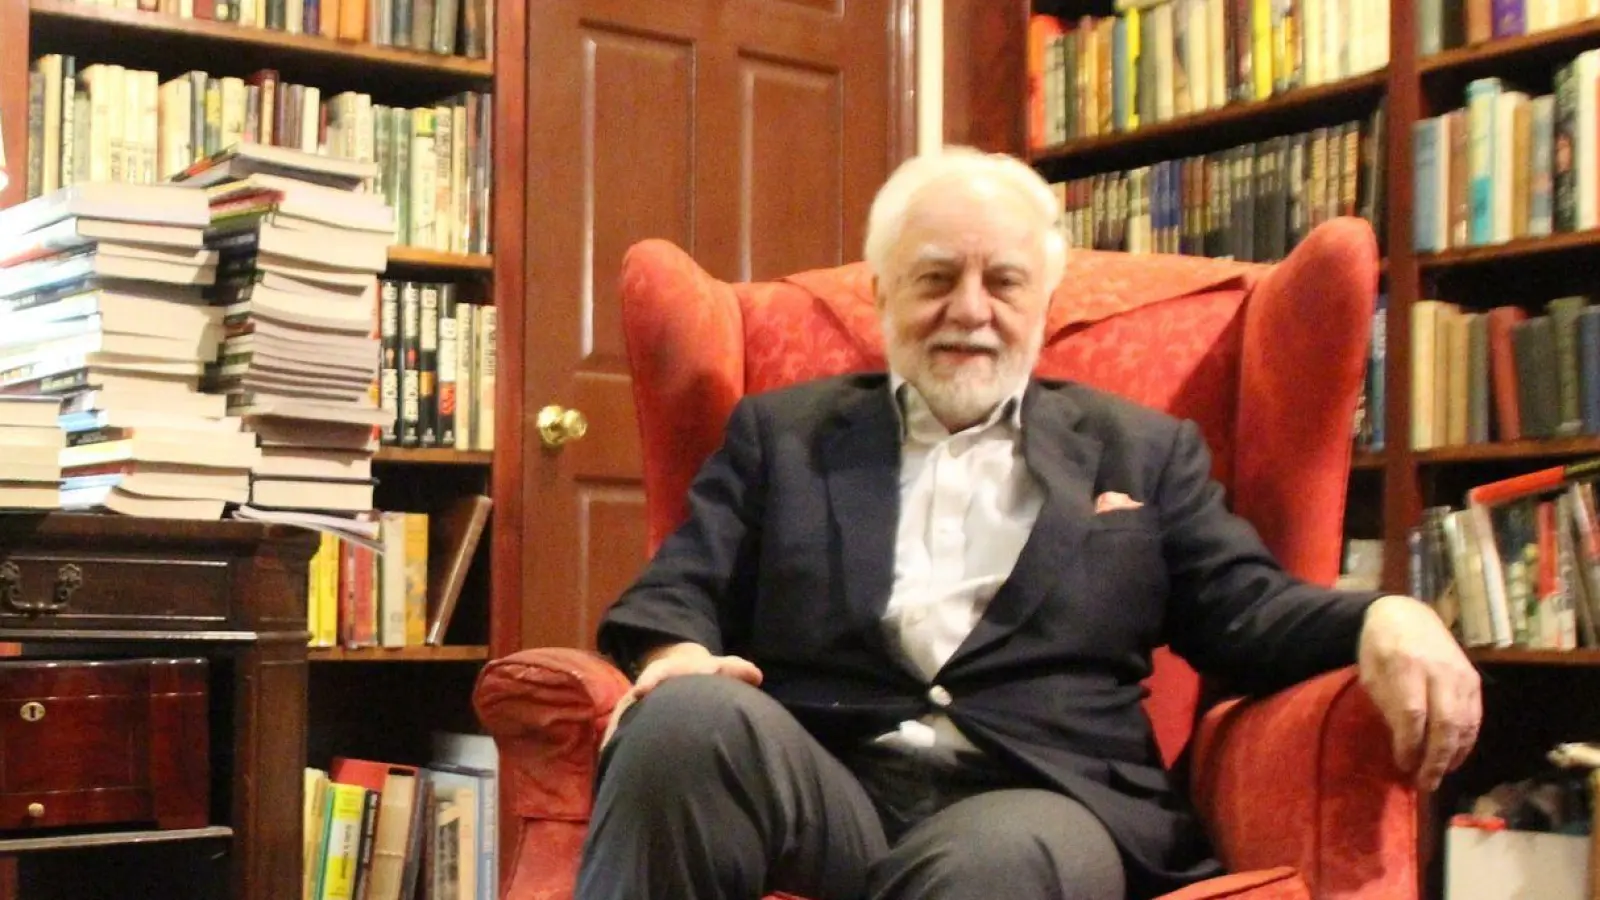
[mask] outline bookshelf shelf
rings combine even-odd
[[[1383,92],[1387,78],[1385,69],[1334,83],[1292,90],[1261,101],[1231,104],[1222,108],[1142,127],[1133,131],[1079,139],[1031,151],[1032,162],[1047,167],[1069,167],[1086,171],[1107,166],[1125,168],[1164,158],[1190,155],[1201,150],[1195,144],[1196,135],[1208,135],[1206,149],[1219,149],[1277,134],[1338,120],[1338,111],[1348,112],[1350,119],[1365,113],[1360,107]],[[1211,135],[1225,135],[1228,140],[1211,147]]]
[[[1556,234],[1547,237],[1519,239],[1500,244],[1462,248],[1427,254],[1419,254],[1416,258],[1421,269],[1425,271],[1527,260],[1531,258],[1577,250],[1589,250],[1600,247],[1600,228],[1582,231]]]
[[[453,253],[411,246],[396,246],[389,249],[388,260],[391,267],[443,269],[489,273],[493,266],[493,256],[486,254],[467,254]]]
[[[379,462],[440,465],[489,466],[493,461],[493,451],[461,451],[449,448],[413,448],[386,446],[380,448],[374,456],[374,461]]]
[[[366,662],[389,663],[482,661],[489,659],[488,647],[480,645],[448,645],[396,648],[310,648],[308,659],[312,662]]]
[[[1351,469],[1361,471],[1371,471],[1376,470],[1380,471],[1385,468],[1386,457],[1384,452],[1358,451],[1352,456]]]
[[[157,830],[117,831],[4,839],[0,839],[0,854],[8,855],[17,853],[165,843],[183,841],[232,839],[234,832],[232,828],[225,826],[210,826],[198,828]]]
[[[245,64],[259,63],[290,71],[339,70],[342,76],[370,78],[374,70],[395,74],[420,75],[437,84],[444,80],[466,87],[482,87],[493,78],[492,61],[340,41],[333,38],[246,27],[231,23],[185,18],[155,12],[92,5],[74,0],[28,0],[32,25],[44,45],[76,46],[81,53],[90,39],[107,44],[123,44],[129,52],[145,51],[191,59],[195,52],[214,54],[222,47],[251,50],[251,59],[236,61]]]
[[[1558,457],[1600,454],[1600,437],[1585,436],[1581,437],[1541,440],[1529,440],[1466,445],[1438,448],[1416,453],[1414,458],[1421,465],[1490,461],[1538,460]]]
[[[1593,649],[1559,650],[1519,648],[1471,648],[1466,651],[1468,658],[1477,663],[1494,664],[1542,665],[1563,666],[1600,666],[1600,650]]]
[[[1581,22],[1533,34],[1495,40],[1468,47],[1454,49],[1418,59],[1418,72],[1425,77],[1448,73],[1465,77],[1473,77],[1481,73],[1493,73],[1521,63],[1562,60],[1600,43],[1600,18]]]

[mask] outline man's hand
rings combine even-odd
[[[632,688],[617,701],[602,741],[602,747],[610,741],[624,712],[635,702],[665,681],[679,676],[709,674],[736,678],[753,686],[760,686],[763,677],[761,671],[752,663],[738,656],[716,656],[699,643],[678,643],[659,648],[646,656],[646,663]]]
[[[1424,604],[1407,596],[1389,595],[1376,600],[1366,611],[1358,653],[1360,680],[1391,728],[1395,761],[1404,772],[1415,772],[1419,789],[1434,791],[1446,773],[1460,766],[1477,740],[1482,711],[1479,676],[1436,614]]]

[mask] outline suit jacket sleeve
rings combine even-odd
[[[1173,585],[1165,635],[1171,647],[1198,670],[1225,679],[1233,690],[1263,694],[1355,661],[1365,609],[1379,594],[1335,591],[1299,581],[1288,574],[1265,547],[1252,526],[1226,509],[1222,487],[1210,477],[1211,459],[1195,424],[1184,420],[1178,428],[1158,489],[1163,547]]]
[[[598,647],[631,674],[641,655],[665,643],[692,641],[719,655],[739,637],[748,618],[749,590],[740,582],[752,572],[763,508],[764,484],[759,428],[755,411],[748,400],[741,400],[732,412],[721,447],[705,462],[689,489],[687,520],[665,540],[640,576],[609,610],[600,625]]]

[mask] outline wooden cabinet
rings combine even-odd
[[[280,900],[301,895],[301,793],[306,754],[307,662],[305,611],[307,567],[316,535],[296,529],[239,522],[183,522],[91,515],[0,515],[0,571],[17,573],[9,582],[0,577],[0,640],[25,642],[25,659],[0,665],[0,828],[28,819],[28,804],[45,805],[36,835],[7,830],[0,838],[0,855],[112,853],[118,865],[49,866],[39,877],[48,896],[71,896],[69,879],[81,879],[77,897],[142,884],[141,867],[164,867],[161,877],[194,887],[180,896],[207,897],[204,877],[182,878],[180,855],[143,851],[183,840],[206,844],[196,858],[216,860],[220,844],[233,899]],[[105,660],[98,708],[59,716],[80,731],[37,740],[18,730],[22,703],[52,689],[71,696],[70,673],[49,673],[35,663],[45,658]],[[53,829],[55,810],[41,792],[73,787],[84,779],[155,783],[144,802],[130,783],[124,804],[100,815],[125,821],[121,827]],[[141,751],[171,763],[163,771],[134,772],[141,749],[136,734],[148,741]],[[158,673],[114,660],[190,659]],[[20,864],[21,897],[39,896],[29,885],[31,856]],[[202,709],[186,699],[198,689],[203,674],[207,700]],[[210,778],[198,788],[186,781],[199,764]],[[50,703],[44,700],[43,716],[31,724],[52,726]],[[121,760],[104,745],[113,736],[121,739]],[[194,734],[187,747],[162,746]]]

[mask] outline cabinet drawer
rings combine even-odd
[[[0,549],[0,628],[168,630],[213,630],[226,628],[230,617],[230,567],[225,560],[176,559],[100,554],[51,553]]]

